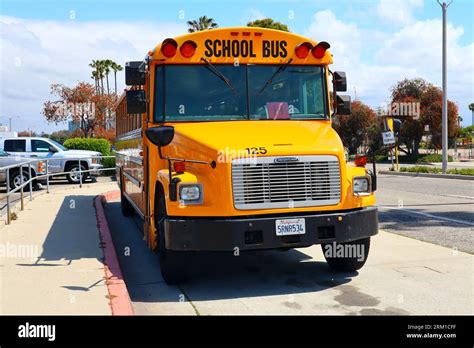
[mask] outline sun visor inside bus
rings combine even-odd
[[[126,62],[125,67],[125,77],[126,85],[130,86],[139,85],[144,85],[145,83],[145,62],[143,61],[132,61],[130,62]]]

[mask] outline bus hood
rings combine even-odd
[[[339,137],[332,127],[330,121],[265,120],[257,120],[253,121],[204,122],[173,124],[175,128],[175,137],[171,144],[176,156],[191,159],[213,160],[216,155],[223,152],[232,157],[243,157],[248,151],[252,154],[270,156],[274,155],[309,154],[331,154],[335,155],[343,153],[343,146]]]

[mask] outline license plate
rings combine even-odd
[[[299,219],[286,219],[276,220],[276,235],[279,236],[294,235],[305,234],[305,220],[306,219],[303,218]]]

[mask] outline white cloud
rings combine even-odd
[[[255,8],[252,7],[248,7],[244,12],[240,19],[240,25],[242,26],[246,26],[248,22],[249,22],[262,19],[267,18],[261,11]]]
[[[94,59],[111,59],[122,65],[128,60],[138,60],[143,58],[147,52],[166,37],[172,37],[186,32],[185,23],[119,22],[42,21],[28,20],[2,16],[0,20],[2,34],[0,39],[1,57],[0,74],[1,78],[0,93],[0,116],[19,116],[18,121],[13,121],[13,125],[17,124],[16,130],[32,129],[51,130],[65,127],[48,126],[41,114],[42,103],[52,97],[49,92],[51,82],[72,85],[80,81],[91,81],[91,68],[87,65]],[[118,76],[119,91],[123,86],[123,73]],[[0,122],[5,123],[6,119],[0,119]]]
[[[357,89],[357,98],[374,107],[379,106],[387,102],[390,94],[389,90],[396,82],[406,78],[420,77],[439,86],[441,85],[441,22],[437,20],[416,21],[405,25],[395,33],[363,29],[356,24],[344,22],[338,19],[332,11],[325,11],[317,12],[305,35],[317,41],[328,41],[331,45],[331,51],[334,57],[334,63],[331,69],[346,71],[348,78],[348,93],[354,96],[354,89]],[[463,28],[448,24],[448,98],[458,103],[460,113],[466,124],[470,124],[471,116],[467,106],[474,98],[473,87],[474,67],[474,42],[464,46],[460,43],[464,32]]]
[[[391,22],[389,23],[403,25],[414,21],[413,10],[423,7],[423,0],[380,0],[377,6],[377,12],[381,20]]]
[[[325,10],[316,13],[313,18],[313,21],[306,32],[306,36],[310,37],[316,41],[326,41],[330,43],[331,47],[331,51],[336,59],[340,62],[343,61],[347,63],[351,60],[360,58],[360,54],[362,41],[361,32],[355,24],[348,23],[338,20],[333,12],[329,10]]]
[[[416,22],[406,26],[399,31],[388,40],[384,42],[376,57],[376,63],[381,66],[399,66],[409,69],[415,69],[416,74],[441,87],[442,71],[442,21],[437,19]],[[457,102],[465,121],[470,122],[471,118],[467,106],[474,98],[473,88],[474,68],[474,42],[463,46],[460,42],[465,30],[461,26],[456,27],[448,22],[447,31],[448,98]]]

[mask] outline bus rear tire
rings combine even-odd
[[[327,246],[332,247],[335,245],[330,243],[321,245],[324,256],[329,266],[334,270],[344,272],[352,272],[358,270],[363,267],[368,257],[370,246],[370,237],[365,238],[344,243],[335,243],[336,247],[339,245],[344,245],[355,246],[352,250],[362,250],[362,258],[360,255],[356,255],[349,257],[344,257],[332,256],[327,253]]]
[[[159,258],[161,274],[165,282],[169,285],[174,285],[183,283],[188,280],[188,275],[187,268],[189,265],[187,261],[189,256],[187,252],[177,251],[166,249],[164,227],[164,223],[160,220],[166,217],[166,208],[163,195],[161,195],[157,206],[155,206],[156,211],[155,218],[156,216],[155,224],[157,231],[157,242],[158,246],[157,249]]]

